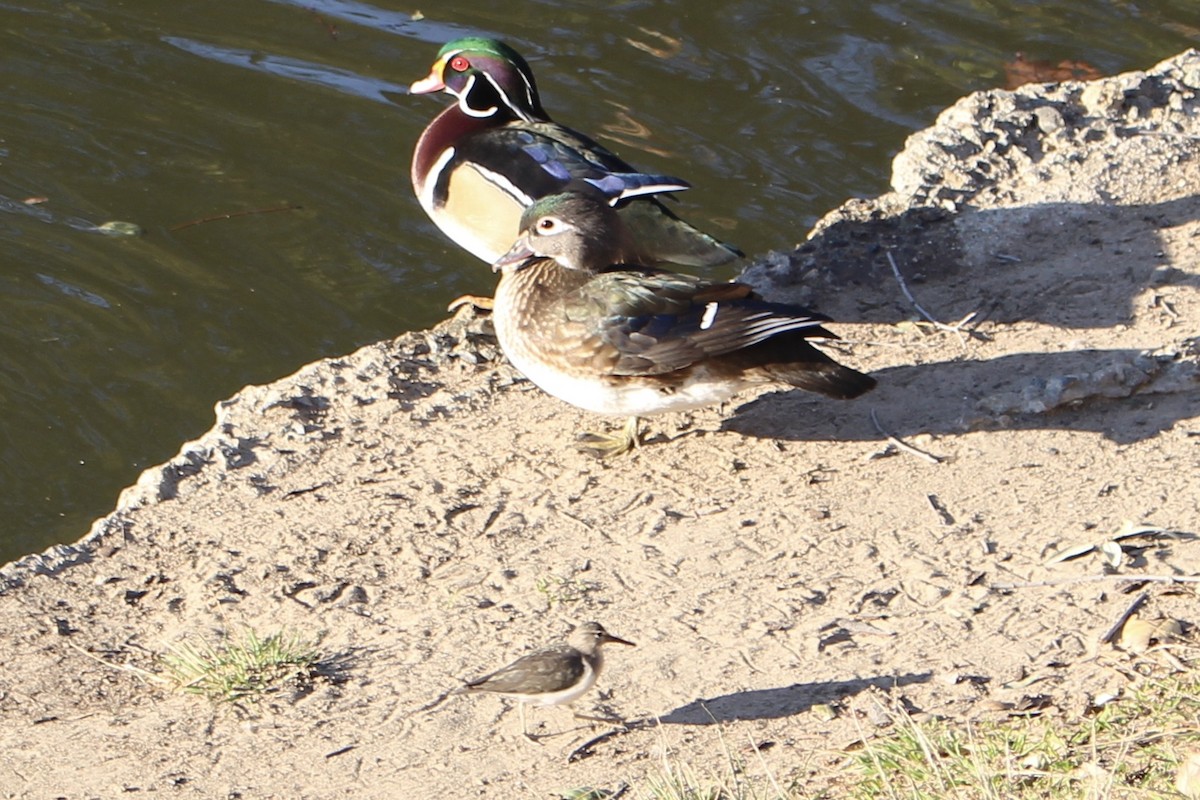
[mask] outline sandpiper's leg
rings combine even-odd
[[[526,704],[522,702],[517,702],[519,717],[522,729],[522,733],[525,738],[531,742],[540,743],[537,735],[528,732],[526,718]]]
[[[602,459],[617,456],[639,447],[641,443],[639,433],[639,420],[637,416],[630,416],[619,433],[612,433],[586,432],[580,436],[577,445],[580,450],[588,454]]]

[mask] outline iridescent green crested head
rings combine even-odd
[[[499,40],[485,37],[472,36],[460,38],[447,43],[440,50],[437,56],[438,60],[445,59],[449,54],[462,52],[471,54],[488,55],[511,63],[518,69],[531,75],[531,71],[527,63],[519,53],[507,44]]]
[[[469,115],[482,117],[504,114],[530,121],[549,119],[540,101],[532,71],[523,57],[512,48],[499,40],[483,37],[464,37],[450,42],[442,47],[429,77],[413,85],[414,93],[442,90],[456,97],[462,110]]]

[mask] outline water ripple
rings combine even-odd
[[[217,62],[319,86],[333,88],[347,94],[383,102],[389,102],[384,94],[408,94],[408,86],[367,77],[349,71],[298,59],[243,49],[229,48],[174,36],[163,36],[162,41],[188,53]]]

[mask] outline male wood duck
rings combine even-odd
[[[775,381],[844,400],[873,389],[875,379],[836,362],[808,341],[812,338],[838,338],[820,324],[829,318],[801,307],[765,301],[743,283],[711,281],[638,264],[631,236],[620,215],[596,195],[571,192],[544,198],[532,204],[521,217],[519,238],[493,267],[503,273],[496,293],[493,320],[501,347],[514,366],[545,392],[588,411],[630,418],[620,435],[587,434],[582,438],[584,451],[602,457],[623,453],[639,443],[637,417],[716,404],[747,386]]]
[[[449,42],[440,51],[429,75],[410,86],[414,95],[443,91],[458,99],[427,127],[416,144],[412,165],[412,181],[420,203],[432,220],[456,243],[490,264],[507,251],[515,238],[522,210],[538,198],[572,189],[596,189],[618,206],[625,223],[632,231],[641,262],[710,266],[734,260],[741,252],[700,231],[675,216],[654,195],[688,188],[688,184],[676,178],[642,174],[588,137],[552,121],[543,109],[529,65],[516,51],[498,40],[470,37]]]

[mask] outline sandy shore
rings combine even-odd
[[[1200,563],[1200,196],[1200,54],[1190,51],[1147,71],[1097,81],[974,93],[910,139],[894,163],[893,192],[833,210],[795,252],[766,255],[746,275],[769,296],[806,302],[838,319],[839,360],[877,375],[879,389],[849,404],[783,391],[746,395],[729,407],[652,420],[650,444],[625,460],[602,464],[573,451],[570,438],[598,421],[543,395],[502,362],[485,318],[466,312],[440,326],[317,363],[217,404],[215,427],[138,481],[80,543],[8,564],[1,572],[0,793],[7,797],[195,796],[200,797],[549,797],[584,784],[613,789],[659,771],[664,753],[704,770],[744,757],[751,773],[816,787],[853,742],[888,724],[889,695],[918,714],[991,719],[1037,701],[1047,714],[1080,715],[1099,693],[1123,691],[1130,655],[1099,641],[1132,599],[1096,553],[1048,564],[1054,552],[1108,541],[1129,520],[1187,534],[1127,539],[1121,575],[1194,576]],[[588,728],[562,709],[532,710],[530,724],[551,735],[535,746],[520,737],[515,713],[497,697],[453,697],[429,710],[416,711],[459,681],[485,673],[589,618],[639,645],[612,651],[598,690],[580,701],[637,723],[578,750],[609,727]],[[149,677],[172,642],[246,630],[319,633],[326,674],[300,690],[273,695],[251,716],[176,692]],[[1149,582],[1141,616],[1197,621],[1195,587]]]

